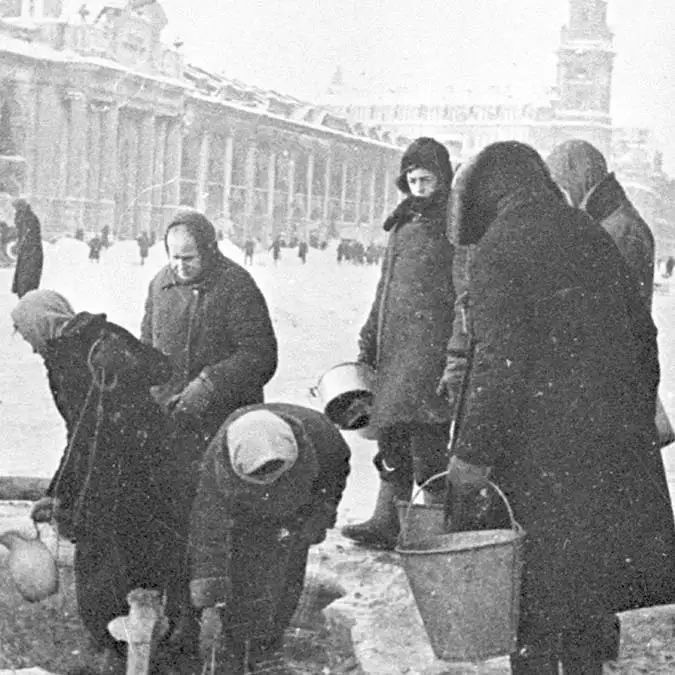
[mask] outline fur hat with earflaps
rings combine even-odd
[[[412,142],[402,156],[399,177],[396,182],[398,189],[405,194],[410,194],[407,179],[407,173],[416,169],[425,169],[433,173],[448,190],[453,178],[453,172],[448,151],[446,147],[431,137],[421,137]]]

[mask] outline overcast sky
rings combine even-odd
[[[189,60],[242,80],[312,100],[324,91],[338,63],[343,66],[347,81],[363,71],[384,87],[400,85],[415,69],[437,68],[449,85],[474,81],[484,84],[524,83],[541,89],[554,84],[559,30],[568,17],[568,0],[236,0],[160,0],[170,20],[164,38],[172,41],[177,34],[185,43],[183,49]],[[616,124],[651,127],[658,134],[664,149],[667,170],[675,176],[675,5],[672,0],[609,0],[609,22],[615,34],[616,52],[612,113]]]

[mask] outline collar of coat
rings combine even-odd
[[[592,188],[579,207],[585,211],[596,221],[601,221],[605,219],[613,213],[625,202],[627,198],[624,190],[616,178],[614,173],[610,173],[601,181]]]
[[[433,220],[442,220],[444,227],[447,213],[448,192],[444,190],[438,190],[429,197],[418,197],[411,195],[402,201],[387,218],[382,228],[388,232],[402,224],[410,221],[416,216],[421,216]]]

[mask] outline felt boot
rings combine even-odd
[[[345,526],[341,531],[342,535],[358,543],[369,547],[387,550],[391,550],[395,548],[400,528],[398,513],[396,506],[396,500],[410,501],[412,491],[412,478],[405,475],[401,472],[397,472],[384,480],[380,480],[380,485],[374,512],[370,519],[362,523]]]

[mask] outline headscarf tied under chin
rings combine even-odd
[[[298,445],[291,426],[277,415],[265,410],[247,412],[231,423],[227,431],[227,444],[231,465],[235,474],[248,483],[270,484],[292,468],[298,459]]]
[[[546,161],[552,176],[555,181],[569,196],[572,207],[579,208],[587,194],[608,175],[608,169],[606,161],[602,153],[589,142],[578,139],[572,139],[556,145]]]
[[[75,316],[75,312],[68,301],[60,294],[52,290],[38,289],[26,293],[11,312],[11,318],[16,329],[38,354],[43,351],[48,341],[57,338],[66,323]]]

